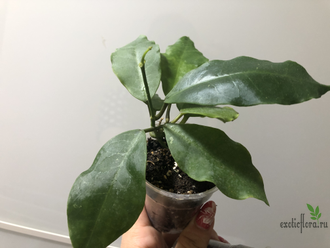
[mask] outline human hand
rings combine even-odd
[[[170,247],[181,248],[206,248],[210,240],[211,239],[225,243],[229,243],[227,241],[217,235],[213,228],[214,224],[214,219],[216,208],[214,201],[209,201],[203,206],[197,214],[180,235],[173,236],[164,234],[162,234],[152,227],[145,209],[144,208],[135,224],[123,235],[122,239],[121,248],[166,248]],[[175,238],[178,241],[173,245]]]
[[[168,247],[161,233],[156,230],[151,224],[146,211],[144,207],[139,217],[135,223],[127,232],[123,234],[121,244],[121,248],[168,248]]]

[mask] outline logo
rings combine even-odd
[[[310,212],[311,217],[309,218],[314,221],[311,221],[305,220],[305,213],[301,213],[300,215],[300,219],[298,222],[296,218],[292,218],[291,221],[287,222],[281,222],[280,225],[281,228],[296,228],[300,229],[300,234],[304,228],[310,228],[308,229],[315,228],[328,228],[328,223],[319,221],[322,215],[320,212],[319,206],[318,205],[315,209],[309,204],[307,204],[307,207]],[[307,215],[306,218],[308,218]]]
[[[319,213],[319,207],[318,205],[315,209],[315,212],[313,208],[310,204],[307,204],[308,209],[312,212],[310,213],[312,217],[310,218],[313,220],[317,220],[318,226],[319,224],[319,218],[321,217],[321,213]]]

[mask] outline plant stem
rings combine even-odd
[[[168,123],[170,120],[170,110],[172,105],[170,104],[169,104],[167,109],[165,122]]]
[[[155,117],[155,120],[157,120],[161,118],[166,109],[168,105],[167,103],[164,103],[161,109]]]
[[[189,116],[188,115],[184,115],[184,118],[181,120],[180,124],[185,124],[189,118]]]
[[[144,129],[143,130],[145,133],[154,132],[160,129],[162,127],[160,126],[156,127],[152,127]]]
[[[171,120],[171,123],[175,123],[184,115],[180,113],[172,122]]]
[[[149,111],[150,121],[151,128],[153,128],[153,132],[156,138],[160,144],[164,147],[166,147],[166,145],[163,141],[163,136],[164,134],[161,130],[160,132],[160,128],[156,128],[156,124],[155,111],[152,105],[152,100],[150,94],[149,88],[146,75],[145,66],[145,57],[148,52],[152,49],[152,46],[150,46],[144,53],[142,57],[140,64],[139,62],[139,66],[141,69],[145,90],[147,97],[147,103]]]
[[[139,64],[139,66],[141,69],[142,74],[143,78],[144,85],[147,97],[147,102],[149,113],[151,123],[151,127],[155,127],[155,119],[154,110],[152,104],[149,88],[147,81],[147,79],[145,69],[145,57],[148,52],[152,49],[151,45],[144,53],[142,57],[141,61]]]

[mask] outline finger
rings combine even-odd
[[[220,236],[218,236],[220,242],[230,244],[229,242]]]
[[[215,214],[216,210],[216,204],[212,201],[208,201],[210,202],[205,203],[203,207],[202,207],[197,215],[189,224],[183,231],[179,237],[177,243],[175,247],[178,248],[206,248],[211,237],[213,233],[214,219]]]
[[[216,231],[213,229],[213,231],[211,235],[211,239],[213,240],[220,241],[220,242],[230,244],[229,242],[222,237],[218,235]]]
[[[145,208],[145,206],[139,216],[134,225],[138,227],[149,226],[151,226],[151,224]]]
[[[162,234],[162,235],[168,247],[173,247],[173,245],[176,241],[178,238],[180,234],[180,233],[175,234],[163,233]]]
[[[220,241],[219,237],[215,230],[213,229],[211,236],[211,239],[215,240]]]

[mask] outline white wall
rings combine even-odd
[[[330,1],[312,0],[283,1],[251,0],[206,0],[202,1],[186,0],[95,1],[39,0],[1,0],[0,8],[0,220],[67,236],[66,215],[66,202],[69,191],[76,177],[90,166],[99,148],[109,139],[123,131],[148,127],[147,110],[143,103],[138,103],[128,94],[112,72],[109,56],[112,52],[143,34],[160,45],[162,50],[184,35],[190,36],[199,50],[210,59],[229,59],[242,55],[279,62],[287,60],[294,60],[303,65],[318,82],[329,85],[330,31]],[[330,163],[329,158],[330,136],[330,93],[317,100],[294,106],[260,106],[252,108],[235,108],[241,115],[235,122],[224,125],[214,121],[201,121],[222,128],[230,137],[246,146],[252,154],[254,163],[263,176],[270,207],[255,199],[236,201],[217,193],[214,198],[218,206],[216,230],[232,243],[241,242],[254,247],[330,247],[330,229],[304,229],[302,234],[298,229],[280,229],[280,222],[300,217],[301,212],[310,215],[305,203],[320,207],[322,221],[330,223]],[[1,233],[7,248],[12,237],[25,248],[37,247],[34,239],[24,240],[5,231]]]

